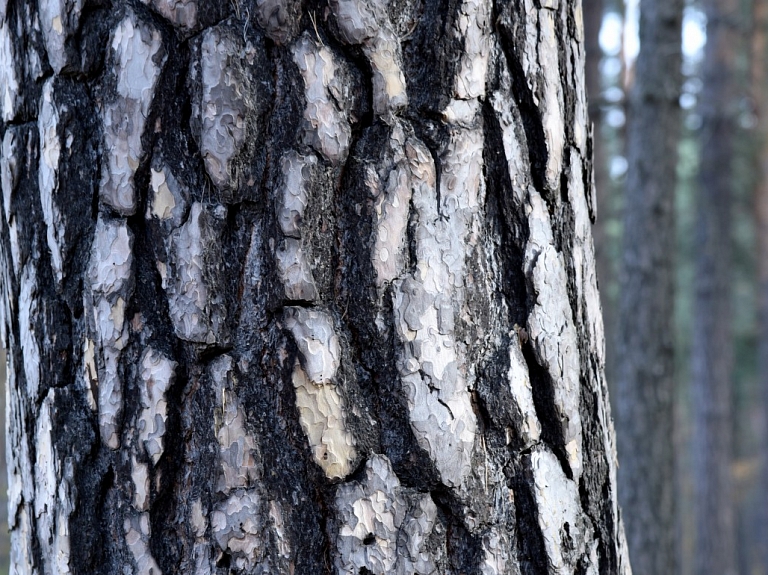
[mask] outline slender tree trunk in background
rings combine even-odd
[[[673,436],[675,384],[674,369],[673,323],[675,230],[674,221],[674,202],[680,117],[679,99],[681,87],[681,29],[684,0],[646,0],[641,5],[639,33],[641,49],[634,67],[634,82],[630,94],[627,150],[628,170],[624,209],[622,272],[620,281],[618,329],[618,357],[615,404],[617,436],[622,457],[619,475],[620,495],[633,570],[636,575],[676,573],[675,454]]]
[[[756,180],[754,194],[757,248],[757,267],[758,277],[757,298],[758,306],[757,367],[758,387],[762,404],[763,418],[763,439],[761,453],[761,475],[758,485],[760,506],[757,515],[757,533],[754,540],[758,542],[758,550],[761,569],[768,570],[768,447],[768,374],[768,74],[765,68],[765,64],[768,58],[768,0],[755,0],[753,10],[752,57],[752,94],[757,111],[758,123],[755,129],[759,143],[755,158]]]
[[[731,400],[732,386],[732,349],[730,301],[731,296],[729,268],[731,237],[731,203],[733,140],[735,125],[734,70],[738,39],[739,0],[707,0],[704,4],[707,21],[707,38],[702,75],[703,79],[699,108],[702,117],[694,307],[694,330],[692,344],[692,388],[694,407],[693,445],[697,535],[695,557],[695,573],[703,575],[729,575],[735,573],[735,532],[731,477],[732,432]]]
[[[614,441],[604,374],[603,336],[590,227],[594,196],[584,82],[584,44],[580,2],[519,0],[367,1],[242,0],[231,3],[160,0],[121,3],[0,1],[0,64],[3,214],[0,241],[4,294],[2,333],[10,350],[9,465],[13,573],[189,573],[511,574],[630,573],[616,495]]]

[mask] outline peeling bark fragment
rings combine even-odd
[[[582,573],[597,573],[597,561],[596,552],[597,540],[593,540],[592,530],[582,512],[577,483],[567,478],[557,457],[545,448],[535,448],[530,457],[530,462],[534,483],[534,495],[538,511],[538,522],[543,536],[547,559],[553,573],[559,575]],[[587,571],[581,571],[585,566]]]
[[[131,478],[134,485],[133,504],[134,508],[139,511],[149,511],[149,498],[150,494],[149,469],[147,464],[137,461],[136,456],[132,454]]]
[[[228,33],[227,28],[217,27],[205,32],[201,49],[202,83],[203,87],[201,112],[202,120],[201,151],[207,173],[215,185],[223,190],[237,189],[239,184],[234,161],[243,147],[248,134],[247,117],[250,111],[250,81],[242,62],[252,65],[256,57],[256,48],[249,42],[246,46],[242,38]]]
[[[23,157],[26,137],[16,129],[8,128],[4,134],[2,153],[0,157],[0,182],[2,186],[4,213],[8,231],[11,251],[9,264],[12,264],[12,270],[17,276],[21,271],[21,245],[19,244],[17,219],[12,211],[12,205],[15,194],[24,170],[24,164]]]
[[[464,42],[464,49],[454,88],[455,97],[462,100],[468,100],[485,96],[485,86],[490,50],[490,40],[492,0],[465,0],[459,9],[460,13],[457,19],[458,35]]]
[[[140,361],[140,371],[141,385],[140,385],[142,409],[137,427],[140,441],[155,466],[163,453],[164,444],[163,439],[166,427],[167,415],[167,403],[165,395],[175,379],[176,362],[170,360],[160,353],[148,347],[144,352]]]
[[[265,553],[264,526],[262,518],[264,514],[263,501],[255,490],[239,490],[231,495],[228,499],[219,503],[213,511],[211,517],[211,525],[212,535],[222,551],[226,551],[232,556],[235,568],[240,571],[250,571],[257,569],[264,558]],[[259,570],[254,572],[263,573]]]
[[[312,154],[304,157],[292,150],[285,153],[281,160],[282,181],[278,193],[276,213],[281,230],[286,237],[279,242],[274,254],[280,279],[284,286],[286,299],[296,301],[316,301],[319,296],[302,238],[301,225],[308,202],[308,191],[309,180],[317,164],[317,158]]]
[[[440,561],[443,557],[444,549],[439,546],[428,551],[427,543],[435,532],[439,532],[442,527],[437,521],[437,507],[429,494],[420,494],[407,512],[403,521],[398,539],[398,554],[397,573],[404,575],[418,574],[423,575],[439,574],[438,567]],[[406,553],[400,552],[404,548]]]
[[[226,494],[235,489],[253,486],[261,476],[260,460],[255,439],[247,432],[245,413],[234,390],[233,361],[230,356],[224,355],[217,359],[209,368],[213,380],[216,399],[217,414],[214,423],[214,429],[219,445],[219,454],[221,469],[217,486],[218,491]]]
[[[189,191],[179,183],[167,164],[152,165],[150,182],[151,190],[146,217],[147,219],[156,218],[172,229],[180,227],[183,223],[189,207]]]
[[[58,112],[55,107],[53,92],[54,79],[50,78],[46,83],[43,89],[42,103],[38,120],[38,125],[40,134],[41,158],[38,173],[38,181],[44,217],[48,232],[47,236],[54,274],[58,282],[61,282],[63,274],[63,253],[65,238],[65,226],[59,207],[54,201],[54,197],[58,195],[58,174],[59,160],[61,153],[61,143],[58,132]]]
[[[335,500],[338,527],[336,567],[339,573],[357,574],[365,570],[376,575],[382,575],[394,572],[397,559],[397,536],[408,506],[400,493],[400,483],[385,456],[373,455],[366,464],[364,480],[340,485],[337,490]]]
[[[132,553],[135,564],[134,575],[163,575],[151,553],[149,544],[151,535],[149,517],[149,513],[131,513],[124,521],[124,529],[127,547]]]
[[[33,547],[32,528],[30,523],[28,506],[26,504],[18,509],[18,520],[16,525],[10,534],[10,573],[15,574],[19,574],[35,573],[32,552],[33,554]]]
[[[339,368],[341,349],[331,316],[326,312],[297,307],[287,307],[285,314],[285,326],[292,333],[300,352],[300,359],[294,367],[292,379],[296,394],[296,402],[302,428],[306,435],[313,453],[314,460],[323,470],[329,479],[341,479],[350,473],[357,455],[355,438],[347,429],[346,401],[338,391],[334,379]]]
[[[198,20],[198,8],[196,0],[141,0],[145,4],[150,5],[158,12],[167,19],[175,26],[188,30],[193,29],[197,26]]]
[[[345,104],[350,98],[344,98],[345,90],[337,73],[338,67],[332,52],[324,45],[320,45],[306,33],[292,46],[293,60],[300,70],[305,86],[306,107],[304,111],[304,140],[333,164],[340,164],[346,159],[350,145],[351,129],[347,118],[348,112]]]
[[[260,26],[265,29],[269,38],[279,45],[283,45],[290,41],[297,33],[301,15],[301,0],[256,0],[257,13],[256,15]]]
[[[431,536],[436,525],[437,509],[429,494],[414,493],[402,487],[386,456],[373,454],[366,464],[364,477],[360,481],[342,484],[337,488],[335,502],[337,538],[336,543],[337,549],[336,564],[337,572],[351,575],[366,572],[376,575],[395,573],[399,575],[414,574],[426,575],[437,573],[435,557],[427,550],[426,542]],[[442,551],[438,549],[434,551],[440,555]]]
[[[8,224],[11,220],[11,201],[19,180],[20,174],[20,168],[19,163],[22,143],[15,130],[9,129],[4,134],[2,145],[2,153],[0,156],[0,182],[2,183],[4,218]]]
[[[196,202],[192,205],[188,221],[171,235],[167,289],[170,313],[177,337],[187,341],[210,345],[224,343],[228,337],[226,326],[226,308],[218,293],[219,283],[218,274],[221,268],[221,252],[217,230],[221,218],[205,209],[201,203]],[[221,206],[219,212],[226,212]]]
[[[27,262],[23,267],[19,282],[20,286],[18,306],[18,316],[20,343],[22,354],[27,396],[31,398],[37,398],[41,381],[41,354],[36,327],[40,308],[40,299],[38,293],[37,268],[33,262]]]
[[[339,339],[336,334],[331,316],[326,312],[298,307],[287,307],[285,314],[285,326],[292,333],[301,354],[301,364],[307,375],[312,382],[318,385],[332,381],[338,371],[341,354]]]
[[[284,286],[286,299],[294,301],[316,301],[319,296],[310,265],[301,240],[288,237],[280,242],[275,251],[275,259],[280,279]]]
[[[132,253],[133,236],[124,220],[109,220],[99,217],[94,236],[88,273],[91,295],[90,301],[83,302],[87,311],[92,309],[93,327],[97,348],[102,352],[98,362],[98,394],[99,422],[102,441],[113,450],[119,446],[119,421],[122,411],[122,395],[123,385],[118,365],[121,353],[127,344],[129,336],[128,325],[124,317],[125,307],[133,292]]]
[[[393,303],[396,329],[403,346],[398,367],[407,396],[412,429],[419,444],[432,458],[444,482],[450,486],[459,486],[470,470],[470,459],[476,431],[476,420],[470,401],[463,356],[454,336],[454,309],[450,298],[461,299],[468,235],[481,192],[479,175],[482,169],[482,137],[471,131],[460,138],[458,131],[443,158],[443,177],[441,181],[441,202],[439,208],[435,182],[434,165],[427,149],[419,142],[409,139],[406,148],[413,175],[413,202],[419,218],[416,234],[416,271],[413,276],[394,282]]]
[[[5,123],[14,120],[19,111],[20,102],[17,58],[16,51],[9,28],[9,23],[3,18],[0,22],[0,101],[1,118]]]
[[[559,190],[559,180],[563,165],[563,154],[566,135],[563,90],[559,60],[559,49],[557,35],[557,5],[551,6],[542,5],[541,9],[536,8],[533,0],[525,0],[526,12],[526,40],[522,56],[522,62],[528,85],[534,94],[534,102],[539,108],[547,149],[546,180],[547,188],[553,192]]]
[[[194,575],[211,575],[214,571],[211,555],[211,547],[207,535],[208,526],[207,509],[204,514],[202,503],[199,498],[192,503],[190,520],[194,536],[193,550],[194,566]]]
[[[393,128],[389,143],[392,162],[386,162],[378,171],[371,167],[366,175],[366,184],[375,202],[374,206],[375,216],[374,245],[371,257],[373,267],[376,272],[376,285],[380,289],[402,274],[407,258],[407,229],[412,191],[411,171],[405,152],[405,136],[401,125],[397,122]]]
[[[506,533],[498,528],[494,527],[486,532],[482,538],[482,547],[484,554],[483,560],[480,566],[480,571],[481,575],[507,575],[520,572],[512,569],[510,565],[512,557],[512,546]]]
[[[304,212],[308,204],[308,191],[309,180],[314,170],[317,166],[317,157],[313,154],[301,155],[291,149],[282,156],[281,163],[282,180],[278,195],[277,219],[282,232],[287,237],[301,239],[301,225],[304,218]]]
[[[522,125],[522,119],[517,111],[510,105],[514,100],[510,76],[503,53],[499,52],[499,56],[505,65],[501,66],[500,88],[491,94],[490,101],[502,130],[503,145],[516,206],[522,206],[527,198],[527,189],[531,176],[524,131]]]
[[[299,412],[301,426],[308,440],[315,461],[323,470],[329,479],[344,479],[352,470],[352,465],[357,456],[355,437],[346,428],[346,402],[339,393],[335,384],[328,382],[318,384],[311,380],[297,360],[294,369],[292,379],[296,394],[296,405]]]
[[[580,359],[577,334],[567,291],[567,278],[563,257],[555,248],[548,209],[538,192],[530,188],[529,193],[528,217],[530,236],[526,249],[524,263],[525,272],[532,282],[536,301],[528,319],[528,333],[538,362],[547,369],[552,380],[555,407],[559,417],[568,461],[575,478],[579,479],[582,469],[582,433],[579,406],[581,392],[580,381]]]
[[[526,448],[538,442],[541,434],[541,425],[537,415],[533,401],[532,389],[527,364],[521,350],[517,337],[513,337],[509,350],[510,366],[507,375],[512,395],[515,401],[516,407],[519,411],[522,423],[521,428],[517,430]]]
[[[372,75],[374,112],[379,116],[389,119],[408,105],[405,77],[402,70],[402,54],[400,42],[392,27],[387,11],[387,6],[379,0],[368,2],[357,0],[332,0],[330,5],[336,17],[343,40],[349,44],[363,44],[363,51],[371,65]]]
[[[104,157],[100,193],[101,200],[122,215],[133,215],[136,209],[136,198],[133,177],[144,155],[141,140],[154,95],[154,90],[166,59],[160,32],[154,28],[139,21],[130,9],[112,33],[110,44],[114,57],[116,95],[104,104],[102,116],[104,131]]]
[[[70,39],[79,29],[84,0],[52,0],[40,3],[39,8],[39,15],[49,63],[56,74],[60,74],[77,54],[71,44]]]
[[[57,459],[52,435],[53,423],[52,419],[55,395],[52,388],[43,401],[38,416],[35,443],[36,447],[34,512],[38,538],[41,543],[44,561],[48,563],[46,571],[50,569],[50,563],[54,558],[53,550],[57,504],[57,488],[56,465]]]

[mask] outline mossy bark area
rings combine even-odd
[[[10,0],[0,4],[0,50],[3,218],[0,239],[3,280],[2,328],[9,355],[9,463],[13,568],[18,573],[476,573],[491,574],[630,573],[616,493],[616,453],[604,374],[604,343],[590,227],[595,207],[584,81],[584,43],[580,1],[456,1],[261,0],[216,4],[163,0],[114,4],[84,0],[39,3]]]

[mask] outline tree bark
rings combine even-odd
[[[695,266],[694,325],[692,345],[692,365],[694,472],[697,529],[695,559],[695,572],[704,575],[736,573],[734,507],[731,483],[732,424],[731,401],[733,351],[730,306],[731,201],[733,144],[736,116],[733,78],[739,34],[739,2],[735,0],[710,0],[704,4],[707,21],[707,42],[704,55],[703,80],[699,109],[702,117],[700,166],[698,192],[697,251]]]
[[[675,392],[673,326],[675,229],[674,222],[674,201],[680,121],[679,99],[682,81],[681,66],[681,30],[684,0],[649,0],[642,3],[640,15],[640,50],[635,66],[635,75],[629,103],[629,124],[627,145],[628,171],[624,200],[623,250],[619,300],[618,357],[615,401],[618,444],[623,455],[619,474],[620,494],[633,570],[637,574],[676,573],[676,559],[674,414]]]
[[[236,0],[230,4],[161,0],[115,4],[84,0],[42,3],[10,0],[0,3],[0,51],[3,215],[0,242],[4,293],[1,323],[9,354],[9,460],[12,573],[258,573],[449,574],[630,573],[616,494],[616,455],[604,373],[603,337],[590,226],[594,197],[584,83],[584,46],[580,2],[472,0],[304,3],[299,0]]]

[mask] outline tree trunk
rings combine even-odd
[[[700,170],[698,192],[697,246],[693,316],[692,365],[694,469],[697,529],[695,559],[695,573],[703,575],[729,575],[736,573],[734,512],[731,483],[732,423],[731,411],[732,361],[733,350],[730,307],[731,294],[729,269],[731,238],[731,216],[733,137],[736,118],[736,104],[733,92],[738,36],[739,1],[735,0],[708,0],[704,5],[707,21],[707,42],[704,55],[703,82],[699,107],[702,118]]]
[[[112,5],[104,1],[34,2],[0,2],[3,227],[3,335],[10,350],[9,443],[12,573],[480,573],[489,574],[630,573],[616,497],[614,440],[604,375],[603,337],[590,228],[594,197],[584,84],[584,46],[580,2],[473,0],[303,3],[299,0],[236,0],[230,4],[159,0]]]
[[[758,330],[757,341],[757,381],[762,413],[762,437],[760,453],[760,474],[757,486],[759,506],[755,516],[756,533],[752,535],[757,547],[758,568],[768,570],[768,452],[766,448],[768,437],[768,74],[764,69],[768,51],[768,0],[755,0],[753,7],[751,62],[752,97],[756,108],[758,122],[755,130],[756,144],[754,159],[755,176],[754,205],[756,238]]]
[[[675,229],[674,224],[674,201],[680,121],[679,99],[681,87],[681,30],[684,0],[649,0],[642,3],[640,15],[640,51],[635,66],[635,75],[629,103],[630,122],[627,145],[628,171],[624,205],[624,235],[618,325],[618,362],[616,385],[617,436],[623,457],[619,474],[620,500],[626,519],[627,540],[635,574],[676,573],[675,455],[674,450],[674,401],[675,394],[673,324]]]

